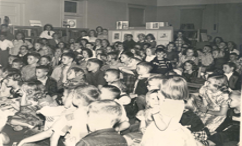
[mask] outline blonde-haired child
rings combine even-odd
[[[228,108],[228,101],[229,97],[228,90],[228,85],[227,81],[226,76],[222,75],[211,75],[204,84],[199,91],[199,94],[202,99],[202,105],[197,113],[197,114],[201,119],[207,128],[209,129],[210,133],[213,133],[224,120],[225,120]]]

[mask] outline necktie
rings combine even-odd
[[[48,34],[50,37],[50,32],[48,30]]]

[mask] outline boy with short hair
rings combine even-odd
[[[124,41],[123,44],[125,50],[127,50],[131,49],[135,47],[136,43],[133,39],[133,35],[131,34],[127,34],[126,36],[127,40]]]
[[[232,90],[241,90],[241,75],[240,75],[235,71],[236,69],[236,64],[232,62],[228,62],[224,64],[223,67],[224,74],[227,78],[229,86],[229,89]]]
[[[38,80],[44,85],[47,92],[50,96],[52,96],[56,94],[57,94],[57,83],[53,78],[48,76],[49,72],[49,68],[47,66],[41,65],[39,66],[37,66],[36,69],[36,80]]]
[[[217,71],[215,70],[221,71],[223,68],[223,64],[226,63],[226,59],[224,59],[224,55],[226,55],[218,49],[214,49],[212,52],[212,57],[213,55],[214,60],[213,62],[207,70],[210,71]]]
[[[28,65],[27,65],[23,67],[21,72],[23,81],[27,81],[34,77],[35,77],[35,70],[38,64],[38,62],[40,58],[40,54],[36,53],[32,53],[28,54]]]
[[[12,55],[11,54],[8,58],[8,67],[11,67],[13,62],[13,60],[18,59],[18,56]]]
[[[121,119],[122,115],[123,114],[121,105],[113,101],[107,100],[103,100],[105,101],[96,101],[89,105],[88,112],[88,125],[92,133],[89,134],[82,139],[77,143],[77,146],[86,146],[93,145],[91,146],[98,145],[121,145],[125,146],[127,145],[126,140],[113,129],[113,126]],[[99,121],[102,120],[102,122],[97,123],[97,121]]]
[[[150,63],[153,68],[151,72],[152,73],[163,74],[163,75],[172,70],[173,70],[172,64],[169,60],[165,58],[166,54],[165,50],[161,48],[157,48],[155,52],[156,56]]]
[[[20,59],[14,59],[12,63],[12,68],[17,68],[15,69],[21,70],[23,66],[23,61]]]
[[[88,60],[87,65],[87,69],[88,73],[86,74],[86,78],[88,83],[97,87],[100,89],[102,86],[106,84],[104,77],[104,72],[99,69],[102,67],[103,63],[101,60],[94,58],[92,58]]]
[[[109,66],[109,68],[114,69],[118,69],[119,67],[123,67],[123,65],[118,59],[118,54],[115,52],[111,52],[107,54],[107,63]]]

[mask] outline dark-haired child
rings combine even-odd
[[[102,61],[95,58],[91,58],[93,59],[89,59],[87,63],[87,71],[90,72],[86,74],[87,81],[88,83],[97,87],[100,89],[102,86],[106,84],[104,77],[104,72],[100,70],[103,64],[103,62]]]
[[[18,59],[18,56],[10,55],[8,58],[8,67],[12,67],[13,60]]]
[[[223,67],[224,75],[227,77],[228,83],[230,90],[241,90],[241,75],[234,70],[236,70],[236,66],[235,63],[231,62],[228,62],[224,64]]]
[[[149,63],[151,64],[153,68],[151,72],[151,73],[164,74],[165,74],[173,69],[171,62],[167,59],[165,58],[166,54],[164,49],[156,49],[155,54],[156,52],[156,57]]]
[[[151,34],[147,34],[146,37],[146,42],[150,44],[151,46],[149,47],[154,48],[155,48],[157,43],[156,43],[155,39],[156,39],[153,34],[149,33]]]
[[[84,71],[80,68],[77,67],[73,67],[68,71],[67,76],[67,81],[64,85],[64,86],[69,88],[82,85],[86,85],[87,83],[86,84],[86,79]]]
[[[184,79],[188,82],[192,82],[192,78],[196,78],[198,75],[197,69],[197,65],[191,60],[186,61],[183,65],[183,70],[182,75]]]
[[[53,56],[51,63],[52,61],[52,67],[54,67],[61,64],[61,60],[62,50],[61,48],[56,48],[54,55],[54,58]]]
[[[22,69],[23,65],[24,65],[22,60],[20,59],[14,59],[12,63],[12,68],[14,68],[20,70]]]
[[[43,55],[45,56],[41,56],[39,63],[39,65],[43,65],[48,67],[49,69],[49,74],[47,75],[51,75],[52,74],[52,70],[53,70],[50,64],[51,62],[51,57],[47,55]]]
[[[146,62],[150,62],[156,57],[155,54],[155,49],[153,48],[148,48],[144,51],[146,51],[146,55],[145,60]]]
[[[236,53],[232,53],[230,54],[230,58],[229,62],[232,62],[236,64],[236,71],[239,72],[239,71],[241,67],[241,66],[238,59],[238,55]]]
[[[167,46],[166,58],[170,60],[170,61],[177,62],[178,60],[178,53],[176,51],[176,44],[174,42],[170,42]]]
[[[53,78],[48,76],[49,72],[49,68],[48,66],[40,65],[41,66],[37,66],[36,69],[36,80],[40,81],[45,87],[46,90],[49,95],[52,96],[56,94],[57,92],[57,83]]]
[[[107,54],[107,64],[108,64],[110,69],[118,69],[118,68],[123,66],[123,65],[118,59],[118,53],[114,52],[111,52]]]
[[[70,69],[70,68],[74,67],[78,67],[74,62],[75,58],[75,54],[71,52],[67,53],[62,54],[62,64],[56,67],[53,71],[51,75],[51,77],[55,79],[57,81],[57,85],[58,89],[61,89],[63,87],[63,83],[66,83],[67,81],[67,73]]]
[[[125,50],[129,50],[135,47],[136,43],[133,39],[133,35],[132,34],[128,34],[126,35],[127,39],[127,40],[124,41],[123,44]]]
[[[96,56],[96,54],[94,50],[94,44],[92,43],[87,43],[86,46],[86,48],[91,50],[93,55],[91,56],[95,58]]]
[[[9,51],[10,53],[13,47],[14,47],[12,42],[6,39],[6,33],[2,32],[0,34],[0,63],[3,67],[7,67],[8,63]]]
[[[223,64],[226,63],[226,59],[224,59],[223,55],[224,57],[224,53],[221,54],[223,54],[221,57],[220,54],[221,56],[220,51],[219,49],[215,49],[212,51],[212,55],[214,59],[213,63],[210,65],[208,71],[214,71],[219,70],[217,71],[222,71],[223,67]]]
[[[83,49],[81,53],[82,53],[82,57],[84,57],[79,61],[78,62],[81,67],[85,72],[86,70],[87,61],[92,57],[93,57],[93,52],[89,49]]]
[[[20,57],[23,61],[24,65],[28,65],[28,61],[26,60],[28,60],[28,56],[29,52],[27,47],[25,46],[21,46],[20,49],[20,53],[19,51],[18,57]]]
[[[27,81],[34,77],[35,77],[35,71],[36,67],[38,64],[38,62],[40,58],[40,54],[36,53],[32,53],[28,54],[28,65],[24,66],[21,71],[23,81]]]
[[[77,143],[77,146],[92,145],[127,145],[127,144],[126,140],[113,129],[113,126],[118,123],[121,119],[123,114],[122,106],[114,101],[107,100],[103,100],[105,101],[98,101],[94,102],[89,106],[88,113],[88,125],[92,133],[89,134]],[[97,124],[97,121],[99,121],[102,120],[101,124]]]
[[[125,66],[118,68],[123,71],[126,70],[134,70],[136,69],[136,65],[140,62],[139,60],[134,58],[134,54],[132,52],[126,51],[128,52],[123,52],[121,55],[120,59],[121,61],[124,65]]]

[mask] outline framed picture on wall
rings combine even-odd
[[[153,31],[146,31],[146,35],[151,34],[153,34],[156,40],[157,40],[157,30]]]
[[[122,41],[121,39],[122,42],[126,40],[127,40],[127,36],[128,34],[132,34],[132,31],[123,31],[122,34]]]
[[[112,42],[121,41],[122,41],[122,39],[121,32],[119,31],[113,31],[112,34]]]
[[[158,33],[157,40],[160,41],[169,41],[171,37],[172,32],[169,30],[162,30],[164,31],[159,31]]]
[[[138,36],[139,34],[143,34],[146,35],[146,32],[144,31],[134,31],[133,40],[137,42],[138,40],[139,42]]]

